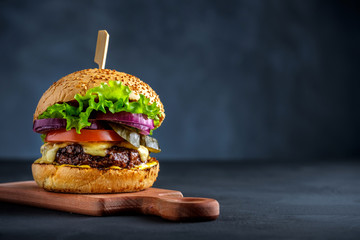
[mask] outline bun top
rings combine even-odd
[[[73,101],[76,94],[85,95],[87,90],[98,86],[102,83],[106,83],[110,80],[117,81],[121,81],[123,85],[126,85],[132,91],[129,98],[135,101],[139,99],[139,93],[150,99],[150,103],[156,102],[162,113],[161,115],[159,127],[165,118],[164,107],[155,91],[148,85],[135,76],[114,70],[106,69],[94,69],[86,69],[72,73],[62,78],[56,82],[46,91],[44,93],[40,99],[34,114],[34,120],[36,120],[40,114],[42,114],[48,107],[58,103]]]

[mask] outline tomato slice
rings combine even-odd
[[[78,134],[75,129],[71,129],[70,131],[66,131],[65,129],[60,129],[62,130],[57,130],[49,132],[46,136],[45,141],[46,142],[83,142],[104,141],[123,141],[123,137],[122,139],[117,133],[112,130],[92,130],[84,129],[80,130],[81,134]]]

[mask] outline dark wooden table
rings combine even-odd
[[[101,217],[92,217],[0,202],[0,239],[164,239],[256,239],[260,238],[271,239],[360,239],[360,160],[344,161],[280,161],[265,162],[258,161],[208,162],[187,161],[179,162],[162,161],[160,175],[154,187],[178,190],[186,196],[215,198],[219,201],[221,209],[220,217],[216,221],[206,222],[176,223],[167,221],[155,216],[129,215]],[[31,180],[30,161],[0,161],[0,182]]]

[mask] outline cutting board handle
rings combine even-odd
[[[219,215],[219,203],[214,199],[207,198],[187,197],[179,197],[161,196],[156,197],[151,197],[145,198],[142,204],[141,212],[145,214],[156,215],[168,220],[177,221],[198,221],[215,220]]]

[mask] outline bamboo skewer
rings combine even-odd
[[[105,67],[106,60],[108,48],[109,39],[109,35],[106,30],[99,30],[98,32],[98,36],[97,40],[96,49],[95,55],[94,62],[98,64],[99,68],[100,69],[104,69]]]

